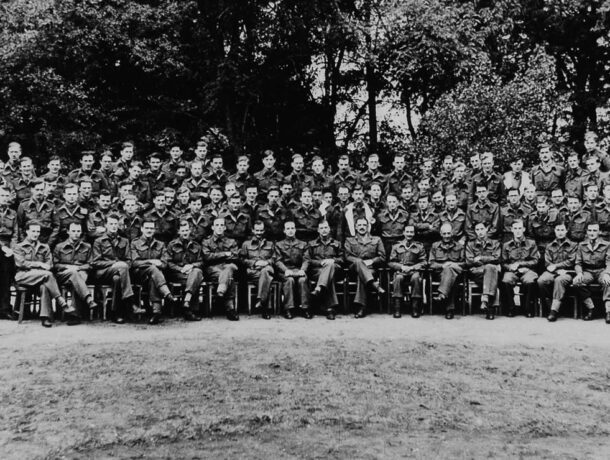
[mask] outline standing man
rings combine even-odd
[[[493,239],[498,237],[498,233],[500,228],[500,211],[498,201],[494,202],[490,201],[487,185],[480,183],[475,186],[477,199],[475,203],[470,204],[466,212],[466,234],[468,239],[472,240],[476,238],[474,230],[477,223],[482,222],[487,226],[489,237]]]
[[[38,287],[40,291],[40,318],[43,327],[52,327],[53,315],[51,300],[55,299],[58,309],[63,309],[68,326],[80,324],[80,320],[74,308],[69,306],[62,296],[56,280],[51,270],[53,266],[53,260],[50,247],[38,241],[41,229],[40,225],[35,221],[31,221],[27,224],[25,240],[15,246],[14,255],[17,272],[15,276],[15,281],[18,286]]]
[[[420,271],[426,267],[426,251],[422,243],[414,241],[415,231],[415,227],[409,223],[404,230],[404,239],[400,242],[393,246],[388,267],[396,271],[393,282],[393,292],[392,296],[394,305],[394,318],[400,318],[403,300],[405,296],[407,283],[410,287],[412,304],[411,313],[412,318],[419,318],[421,314],[421,308],[423,295],[422,282]]]
[[[534,308],[536,283],[538,276],[534,270],[539,263],[540,255],[536,243],[532,240],[526,239],[524,235],[525,231],[523,221],[519,220],[515,220],[512,225],[513,239],[503,244],[502,253],[502,261],[504,270],[505,270],[500,287],[501,293],[501,302],[508,307],[508,311],[507,316],[512,317],[515,315],[515,307],[513,290],[515,285],[520,281],[525,292],[525,311],[526,317],[531,318],[534,316]]]
[[[28,222],[34,220],[40,223],[41,227],[41,232],[39,241],[43,243],[48,243],[53,227],[53,219],[55,211],[55,207],[53,203],[45,199],[45,184],[41,179],[37,179],[31,182],[31,198],[25,201],[20,202],[17,211],[17,223],[19,230],[19,241],[25,239],[25,229]]]
[[[369,290],[374,292],[380,296],[384,295],[385,291],[374,277],[376,269],[383,265],[386,258],[384,246],[380,238],[375,236],[371,236],[369,232],[369,223],[367,219],[362,217],[357,219],[355,224],[356,228],[356,236],[347,238],[344,244],[344,248],[345,258],[349,265],[350,271],[357,275],[357,290],[353,302],[359,306],[354,318],[363,318],[366,314],[366,307],[369,301],[367,294]]]
[[[587,239],[579,244],[576,254],[575,268],[576,274],[573,280],[573,284],[577,287],[579,297],[583,305],[587,310],[583,316],[583,320],[588,321],[593,319],[594,306],[588,286],[597,281],[602,287],[603,291],[602,295],[605,306],[606,316],[606,324],[610,324],[610,243],[606,241],[599,239],[599,224],[591,222],[587,226]]]
[[[319,210],[313,203],[312,191],[305,187],[301,192],[300,197],[300,205],[292,211],[293,217],[296,224],[297,238],[307,242],[314,240],[316,237],[316,232],[315,230],[322,219],[322,216]]]
[[[381,238],[385,248],[386,255],[391,253],[391,247],[402,239],[404,229],[409,221],[409,216],[408,212],[400,208],[398,197],[393,193],[388,193],[386,200],[386,208],[376,217],[376,229],[375,234]]]
[[[313,301],[326,311],[326,316],[328,320],[334,320],[336,316],[336,308],[338,301],[335,289],[335,271],[340,268],[343,257],[341,245],[338,241],[334,240],[330,237],[330,226],[324,219],[318,223],[318,238],[309,242],[305,253],[306,271],[309,267],[312,279],[316,280],[316,287],[312,293]]]
[[[177,231],[177,218],[167,207],[165,194],[162,192],[157,192],[153,198],[154,208],[143,215],[144,220],[148,220],[155,223],[155,232],[154,237],[161,242],[167,243],[175,238]]]
[[[84,228],[86,220],[89,211],[78,203],[78,186],[75,184],[66,184],[64,191],[64,204],[59,207],[53,215],[53,229],[49,239],[49,244],[52,248],[58,243],[64,241],[67,237],[68,226],[72,223],[78,223]]]
[[[294,221],[288,220],[284,222],[284,230],[285,238],[275,243],[275,254],[274,258],[280,279],[282,284],[284,315],[286,319],[293,319],[296,306],[295,297],[295,293],[298,287],[298,293],[300,297],[300,308],[303,312],[305,318],[310,319],[313,317],[310,307],[310,297],[309,280],[306,273],[306,264],[304,256],[307,245],[308,244],[300,240],[296,239],[296,227]]]
[[[445,223],[440,227],[441,241],[435,242],[432,246],[429,257],[429,267],[436,275],[440,275],[440,285],[438,289],[438,293],[437,300],[445,305],[445,319],[453,319],[455,310],[455,286],[457,279],[463,272],[464,256],[464,248],[463,244],[455,240],[453,236],[452,227],[450,223]]]
[[[284,179],[283,176],[275,167],[276,160],[274,152],[271,150],[265,150],[263,153],[263,169],[253,175],[258,183],[259,192],[263,195],[265,195],[271,186],[279,187]]]
[[[563,188],[565,177],[564,168],[553,161],[553,155],[550,145],[545,143],[540,148],[539,155],[540,163],[532,168],[531,173],[532,182],[536,189],[538,195],[550,196],[553,189],[558,188]]]
[[[272,281],[275,273],[273,268],[275,251],[273,243],[264,239],[265,229],[264,223],[260,221],[255,221],[253,228],[253,237],[249,240],[244,242],[241,248],[240,257],[246,266],[248,281],[257,284],[257,295],[255,309],[261,311],[263,319],[270,319],[274,307],[269,305],[269,294]]]

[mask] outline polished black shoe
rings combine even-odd
[[[548,321],[550,322],[554,322],[556,321],[558,316],[556,311],[552,310],[551,310],[547,318]]]
[[[326,315],[326,318],[329,320],[335,320],[336,316],[334,311],[328,311]]]
[[[309,310],[305,310],[304,313],[304,317],[307,319],[312,319],[313,317],[313,315],[311,311]]]
[[[171,293],[170,293],[164,297],[167,302],[174,303],[175,303],[179,300]]]
[[[607,312],[605,316],[605,322],[606,324],[610,324],[610,312]]]
[[[41,325],[46,328],[51,328],[53,324],[53,323],[49,318],[45,317],[43,318],[41,318]]]
[[[396,299],[393,299],[393,318],[398,319],[402,317],[401,313],[402,301],[402,300],[398,298],[394,298]]]
[[[125,320],[124,318],[120,316],[117,316],[113,318],[112,321],[113,322],[117,324],[125,324]]]
[[[203,319],[199,316],[194,314],[192,311],[188,310],[184,313],[184,320],[194,322],[200,321]]]
[[[295,317],[294,316],[291,310],[286,310],[284,314],[285,319],[291,320]]]
[[[486,320],[494,320],[495,318],[495,308],[493,307],[487,307],[486,310]]]
[[[10,321],[14,321],[18,320],[18,314],[12,311],[7,311],[1,314],[0,315],[0,319],[8,320]]]
[[[239,321],[239,316],[236,310],[235,309],[231,309],[226,312],[226,316],[229,321]]]
[[[148,322],[149,325],[156,325],[161,323],[161,315],[157,313],[154,313],[150,318]]]
[[[354,317],[357,319],[363,318],[367,315],[365,315],[365,310],[362,306],[362,308],[359,308],[357,312],[355,313]]]
[[[589,321],[593,320],[593,309],[588,309],[586,313],[584,314],[583,319],[585,321]]]
[[[257,300],[257,301],[254,306],[254,310],[258,310],[262,308],[263,306],[262,302],[261,300]]]
[[[420,309],[412,309],[412,310],[411,314],[412,318],[419,318],[421,316],[419,310]]]
[[[73,314],[69,314],[67,315],[66,316],[66,324],[69,326],[81,325],[81,320],[79,317],[79,316]]]
[[[449,320],[453,319],[454,317],[454,311],[452,310],[448,310],[445,315],[445,318]]]
[[[508,311],[506,316],[511,318],[515,316],[515,313],[513,309],[512,309],[508,310]]]
[[[319,286],[317,286],[311,293],[312,298],[315,300],[317,300],[322,294],[322,288]]]
[[[528,318],[533,318],[534,316],[534,312],[532,310],[528,310],[527,309],[525,317],[526,316]]]
[[[89,310],[96,310],[98,306],[96,302],[92,300],[88,302],[87,306]]]
[[[271,319],[271,315],[269,311],[268,310],[264,310],[261,316],[262,316],[262,318],[266,320],[270,320]]]
[[[146,310],[138,305],[137,304],[133,304],[132,306],[132,310],[133,314],[137,315],[141,315],[146,313]]]

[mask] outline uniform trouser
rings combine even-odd
[[[55,275],[59,285],[68,286],[74,291],[74,301],[77,307],[78,311],[82,313],[84,311],[87,304],[87,297],[91,295],[86,283],[88,275],[86,271],[74,268],[64,269]]]
[[[15,274],[15,266],[13,257],[6,257],[0,249],[0,313],[7,313],[11,311],[10,298],[10,286]]]
[[[248,268],[247,273],[248,281],[257,284],[257,297],[262,303],[264,308],[268,308],[269,293],[274,274],[274,270],[272,266],[268,265],[260,268]]]
[[[320,308],[327,310],[332,309],[339,304],[338,303],[335,286],[335,272],[337,267],[335,263],[332,263],[325,266],[318,267],[311,269],[312,279],[316,280],[316,286],[324,288],[319,300],[320,300]]]
[[[21,286],[34,287],[39,287],[40,293],[40,317],[52,318],[53,316],[51,301],[61,295],[59,287],[55,278],[51,272],[47,270],[37,269],[18,271],[15,276],[16,283]],[[66,308],[64,313],[71,313],[73,309]]]
[[[96,280],[102,283],[112,283],[113,288],[112,311],[116,313],[124,306],[122,301],[133,297],[134,293],[132,287],[131,279],[129,271],[129,267],[126,262],[120,261],[114,263],[112,266],[101,269],[95,271],[94,276]]]
[[[443,267],[440,271],[440,283],[438,291],[447,298],[447,304],[446,308],[449,310],[455,310],[455,291],[456,281],[458,277],[463,271],[462,267],[452,265]]]
[[[238,268],[236,264],[232,263],[226,263],[222,264],[214,265],[205,268],[205,276],[213,282],[218,283],[219,288],[223,288],[226,293],[224,297],[225,301],[225,307],[228,309],[234,309],[234,275]]]
[[[133,269],[134,280],[139,284],[141,284],[147,288],[149,297],[149,301],[151,305],[153,313],[157,314],[161,313],[161,302],[166,293],[169,291],[165,277],[161,270],[157,267],[152,265],[147,265]]]
[[[415,271],[409,273],[397,272],[394,277],[393,284],[393,290],[392,297],[395,298],[403,299],[407,291],[406,283],[410,284],[411,290],[411,299],[419,299],[423,298],[422,281],[419,271]]]
[[[568,274],[558,275],[558,274],[545,271],[540,276],[537,281],[541,299],[553,299],[551,309],[558,311],[559,307],[565,296],[568,287],[572,281],[572,276]]]
[[[599,283],[602,287],[602,296],[603,300],[607,306],[610,301],[610,286],[605,286],[601,283],[601,279],[605,272],[604,268],[595,270],[591,270],[583,271],[583,280],[580,284],[576,285],[577,289],[578,295],[581,301],[590,300],[592,295],[588,286],[589,285],[595,282]],[[606,306],[606,310],[609,311],[607,307]]]
[[[367,306],[367,287],[374,279],[374,270],[366,265],[362,259],[357,259],[350,267],[350,272],[357,274],[357,288],[354,300],[353,302],[363,306]]]
[[[508,307],[508,310],[514,310],[515,307],[513,293],[513,287],[520,281],[521,281],[525,297],[525,308],[527,309],[531,308],[532,302],[535,297],[536,283],[538,276],[533,270],[528,269],[525,273],[522,274],[517,272],[505,272],[502,280],[501,287],[502,303]]]
[[[282,283],[282,289],[284,301],[284,310],[290,310],[295,308],[295,292],[298,288],[298,293],[300,297],[300,308],[306,310],[310,308],[310,295],[309,280],[307,276],[287,276],[282,275],[280,279]]]
[[[168,278],[170,281],[179,283],[184,286],[185,293],[191,293],[192,296],[190,304],[188,306],[189,308],[198,309],[199,303],[199,295],[200,287],[203,281],[203,273],[201,269],[195,267],[187,274],[174,270],[168,270]],[[184,308],[188,307],[185,303]]]
[[[482,286],[482,294],[488,296],[489,300],[496,297],[498,284],[499,270],[500,272],[498,265],[486,264],[483,266],[470,268],[470,275],[472,279],[478,286]]]

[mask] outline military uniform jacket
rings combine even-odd
[[[74,243],[70,239],[58,244],[53,251],[53,257],[55,264],[55,270],[60,273],[66,268],[66,265],[75,265],[79,266],[79,269],[85,271],[91,268],[92,249],[91,245],[80,240]]]
[[[305,252],[305,269],[310,267],[315,268],[321,267],[321,261],[325,259],[333,259],[336,265],[340,265],[343,260],[343,253],[341,245],[338,241],[331,238],[325,241],[324,241],[319,237],[314,240],[309,242]]]
[[[335,173],[332,177],[332,185],[334,189],[334,194],[336,195],[340,187],[344,185],[349,188],[350,192],[354,189],[358,182],[358,176],[350,170],[346,170],[345,172],[339,172]]]
[[[439,229],[443,224],[447,223],[451,225],[454,239],[458,240],[464,236],[466,216],[465,212],[462,209],[457,208],[453,213],[446,209],[442,211],[439,215],[440,224]]]
[[[133,241],[130,246],[130,252],[132,263],[132,268],[136,269],[150,265],[150,259],[158,259],[164,264],[159,268],[163,269],[167,267],[168,255],[166,245],[160,241],[153,238],[148,239],[143,236]]]
[[[14,255],[15,265],[18,270],[28,270],[32,269],[32,262],[43,262],[53,267],[53,259],[50,247],[46,244],[38,242],[32,242],[26,239],[22,242],[14,246]]]
[[[584,171],[580,168],[576,169],[567,169],[566,172],[564,189],[565,187],[565,194],[568,196],[575,196],[582,199],[583,193]]]
[[[286,175],[286,180],[292,184],[294,192],[298,195],[304,187],[309,186],[306,184],[311,183],[309,176],[304,173],[303,171],[297,172],[293,170],[287,177]]]
[[[91,265],[95,269],[102,269],[110,267],[115,263],[119,261],[126,262],[129,266],[131,263],[131,256],[130,243],[126,238],[122,237],[117,234],[113,235],[106,234],[96,239],[93,245],[93,252]]]
[[[506,236],[509,235],[512,237],[512,223],[516,220],[522,220],[524,223],[524,225],[527,229],[528,219],[528,215],[532,212],[528,209],[520,204],[513,206],[509,204],[502,207],[500,211],[501,217],[501,221],[502,235]]]
[[[531,171],[532,181],[536,188],[537,194],[549,196],[554,188],[563,188],[564,174],[564,168],[555,163],[552,163],[548,168],[541,164],[534,166]]]
[[[470,182],[469,201],[469,205],[478,199],[476,199],[476,186],[479,184],[486,184],[488,191],[488,200],[493,203],[500,203],[504,201],[506,194],[505,194],[503,177],[499,174],[494,172],[487,174],[482,171],[472,176],[471,183]]]
[[[214,265],[237,261],[239,249],[235,240],[226,236],[219,237],[213,234],[208,238],[205,239],[202,244],[202,258],[204,263],[208,265]],[[223,254],[225,252],[231,252],[230,258]]]
[[[112,177],[113,175],[114,180],[120,181],[127,178],[129,175],[130,162],[125,161],[120,159],[113,164],[113,172]]]
[[[293,216],[295,223],[298,236],[308,240],[313,239],[317,233],[317,228],[319,223],[322,219],[322,216],[318,208],[312,205],[308,208],[302,205],[301,205],[293,210]]]
[[[465,259],[467,267],[478,267],[487,264],[500,264],[502,247],[498,241],[487,238],[482,240],[478,238],[474,240],[468,241],[465,248]],[[481,259],[478,261],[473,260],[477,257]]]
[[[378,214],[375,225],[376,229],[375,233],[379,235],[384,239],[390,239],[397,240],[402,239],[404,230],[409,221],[409,216],[407,212],[399,208],[392,212],[386,208]]]
[[[17,213],[8,207],[0,208],[0,246],[7,246],[11,247],[16,245],[19,231],[17,221]]]
[[[229,179],[229,174],[223,168],[218,170],[210,170],[206,172],[204,170],[204,177],[209,183],[210,187],[217,186],[223,188]]]
[[[415,270],[419,270],[425,268],[426,264],[426,251],[424,247],[420,242],[414,241],[408,242],[405,240],[393,245],[388,266],[392,269],[400,271],[403,265],[411,268]]]
[[[163,164],[161,168],[164,173],[171,179],[173,179],[178,168],[180,167],[184,167],[188,169],[188,165],[184,160],[180,158],[177,162],[171,159],[167,161]]]
[[[527,232],[529,236],[535,240],[538,245],[543,246],[545,245],[554,239],[554,228],[557,222],[561,222],[561,217],[556,209],[551,209],[544,215],[542,215],[537,212],[531,214],[527,222]]]
[[[246,185],[253,184],[257,185],[257,179],[252,175],[248,173],[242,174],[236,173],[229,176],[227,181],[235,183],[237,191],[242,195],[245,193]]]
[[[380,237],[367,235],[363,236],[358,235],[356,236],[346,238],[344,245],[345,258],[347,262],[354,263],[358,260],[373,260],[373,266],[378,266],[384,263],[386,259],[385,247]]]
[[[145,219],[151,218],[155,221],[156,225],[155,238],[163,242],[169,242],[175,237],[177,229],[177,217],[170,211],[166,209],[162,212],[156,209],[153,209],[144,214]]]
[[[19,234],[19,239],[21,240],[25,238],[25,227],[28,222],[35,220],[41,224],[41,229],[40,242],[47,242],[52,232],[53,224],[53,216],[55,212],[55,207],[53,203],[44,199],[40,201],[30,199],[20,203],[17,212],[17,224],[20,231]]]
[[[401,196],[403,187],[409,185],[413,186],[413,180],[412,176],[404,171],[398,171],[394,170],[387,176],[386,189],[386,193],[393,193],[399,197]]]
[[[89,213],[86,223],[87,236],[91,241],[105,233],[105,228],[104,231],[99,231],[98,228],[105,227],[106,217],[111,210],[102,210],[98,208]]]
[[[211,223],[215,217],[219,217],[229,212],[227,206],[222,202],[216,203],[210,202],[203,207],[201,212],[207,216],[207,215],[211,216],[210,221]]]
[[[304,242],[295,238],[289,239],[287,238],[275,243],[275,253],[274,258],[277,268],[283,273],[288,270],[305,270],[306,266],[304,258],[307,243]]]
[[[4,168],[2,174],[8,181],[12,183],[15,178],[19,177],[19,172],[20,160],[13,161],[9,160],[4,164]]]
[[[464,210],[466,209],[469,203],[470,191],[470,184],[465,180],[458,181],[453,179],[445,188],[444,192],[445,196],[449,193],[454,193],[456,196],[458,204],[458,207]]]
[[[71,183],[78,184],[80,179],[84,177],[90,177],[92,184],[92,194],[95,196],[99,196],[100,191],[105,190],[111,191],[110,186],[107,181],[105,176],[98,170],[85,171],[81,168],[72,170],[68,175],[66,183]]]
[[[58,208],[57,208],[53,216],[53,230],[48,242],[52,247],[58,242],[65,240],[67,236],[67,231],[71,223],[79,223],[85,231],[85,224],[88,213],[88,210],[77,203],[75,205],[69,206],[65,203]]]
[[[424,211],[419,210],[415,213],[410,215],[410,219],[409,223],[415,227],[416,238],[419,240],[425,240],[429,241],[439,238],[440,222],[439,215],[430,210]]]
[[[477,223],[484,222],[488,227],[488,235],[492,238],[496,237],[498,232],[500,221],[500,213],[498,205],[487,200],[485,202],[481,202],[478,200],[469,207],[466,213],[466,232],[468,239],[472,240],[476,238],[476,235],[474,230]]]
[[[199,244],[191,239],[186,239],[178,238],[171,241],[167,246],[167,258],[169,270],[179,272],[185,265],[192,265],[197,268],[202,268],[201,252],[202,248]]]
[[[128,239],[130,242],[136,239],[140,236],[141,230],[142,221],[143,221],[142,217],[137,214],[131,216],[125,213],[120,215],[119,226],[119,234],[124,237]]]
[[[307,176],[304,185],[311,189],[318,188],[324,190],[330,187],[331,181],[328,175],[324,174],[320,174],[312,173],[311,175]]]
[[[360,184],[366,192],[368,190],[371,184],[375,182],[379,184],[383,193],[385,187],[387,183],[387,177],[378,170],[372,171],[369,169],[360,174],[358,178]]]
[[[288,210],[281,206],[270,206],[268,203],[256,209],[255,220],[264,221],[267,238],[274,240],[282,239],[284,222],[289,218],[290,214]]]
[[[192,197],[207,197],[211,183],[203,176],[198,178],[191,177],[183,182],[181,186],[188,188]]]
[[[574,241],[581,241],[585,240],[587,224],[592,220],[589,212],[583,210],[579,210],[574,213],[567,212],[561,215],[561,217],[567,227],[568,233],[568,238]]]
[[[273,243],[263,238],[256,241],[253,239],[243,242],[239,255],[249,269],[256,269],[255,264],[258,261],[264,260],[272,264],[274,263],[275,249]]]
[[[600,227],[600,237],[606,241],[610,240],[610,203],[603,202],[603,206],[598,207],[597,214],[597,221]]]
[[[583,190],[590,184],[597,185],[601,192],[605,184],[610,183],[610,173],[604,173],[598,170],[594,172],[590,172],[584,175],[582,179],[583,183]]]
[[[250,232],[251,224],[250,216],[240,210],[236,213],[228,210],[219,216],[225,218],[226,234],[228,237],[244,241]]]
[[[13,185],[16,198],[16,202],[22,202],[27,200],[31,198],[31,182],[38,178],[34,175],[28,178],[26,178],[20,175],[13,180]]]
[[[277,170],[275,168],[269,169],[264,168],[260,171],[254,174],[254,176],[258,184],[259,189],[259,193],[266,194],[266,193],[270,187],[275,186],[279,187],[284,179],[283,175]]]
[[[191,238],[198,243],[201,243],[205,237],[207,237],[210,231],[212,224],[211,216],[200,213],[197,214],[189,213],[182,216],[181,220],[185,220],[189,222],[191,229]]]
[[[447,262],[453,262],[458,263],[461,267],[464,263],[464,246],[456,240],[452,240],[449,242],[439,241],[432,244],[429,257],[429,267],[436,270],[442,269],[442,265]]]
[[[536,243],[530,239],[523,238],[522,240],[518,241],[513,239],[503,244],[502,251],[502,260],[504,269],[509,270],[508,266],[513,263],[519,262],[521,268],[525,268],[534,269],[540,260],[540,254]]]
[[[562,240],[555,239],[546,246],[544,257],[545,257],[545,267],[554,264],[559,269],[572,270],[574,267],[578,245],[566,238]]]
[[[593,244],[589,241],[584,241],[579,244],[576,254],[575,269],[577,273],[582,273],[583,271],[600,270],[610,270],[610,243],[604,240],[598,239]]]
[[[160,169],[156,171],[152,171],[148,169],[142,172],[141,178],[147,181],[149,185],[150,189],[153,193],[161,191],[167,186],[171,179],[165,172]]]

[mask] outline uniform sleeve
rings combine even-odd
[[[109,267],[113,265],[115,261],[105,260],[102,250],[102,242],[100,239],[96,239],[93,245],[92,254],[92,260],[91,264],[94,269],[101,269]]]
[[[13,249],[14,255],[14,259],[16,268],[20,270],[28,270],[33,268],[33,262],[27,261],[25,258],[25,252],[22,247],[19,245]]]
[[[429,265],[431,269],[437,270],[442,268],[442,264],[438,263],[437,260],[437,256],[436,252],[438,247],[436,243],[432,245],[430,252],[428,262],[429,260]]]
[[[353,244],[354,242],[352,238],[347,238],[344,243],[344,255],[345,259],[348,263],[352,264],[356,263],[359,259],[359,258],[355,256],[355,254]]]
[[[372,262],[374,266],[379,266],[385,263],[386,259],[386,253],[385,248],[381,239],[382,238],[377,238],[376,241],[376,255],[373,259]]]
[[[557,268],[560,269],[571,270],[575,267],[576,256],[578,245],[574,243],[569,251],[566,259],[556,264]],[[608,267],[608,253],[606,263]]]
[[[161,252],[159,259],[161,262],[161,269],[167,269],[168,266],[169,256],[166,243],[162,243]]]
[[[471,242],[468,242],[465,247],[465,264],[468,268],[482,265],[482,262],[475,262],[474,259],[476,256],[473,249]]]

